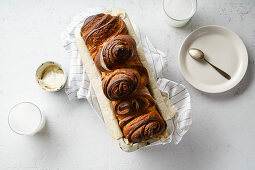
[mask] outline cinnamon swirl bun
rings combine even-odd
[[[128,141],[137,143],[146,141],[153,138],[157,137],[166,130],[166,124],[160,113],[157,105],[148,88],[149,76],[147,69],[143,65],[138,55],[137,48],[138,48],[137,43],[128,33],[125,22],[118,16],[112,16],[108,14],[97,14],[87,18],[82,26],[80,34],[91,56],[96,67],[100,74],[102,85],[102,89],[103,93],[110,102],[111,107],[117,119],[119,127],[120,128],[124,138],[128,139]],[[107,124],[112,120],[108,119]],[[93,80],[93,75],[89,77]],[[92,83],[98,82],[98,79]],[[95,85],[98,86],[99,82]]]

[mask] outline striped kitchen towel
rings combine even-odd
[[[192,123],[191,112],[190,95],[185,87],[185,86],[169,80],[163,77],[163,72],[167,72],[167,59],[165,54],[159,50],[154,47],[146,36],[144,36],[135,26],[135,30],[145,53],[145,55],[153,71],[159,87],[163,94],[165,94],[177,108],[177,112],[173,118],[174,131],[171,137],[176,145],[181,141],[182,137],[189,129]],[[102,116],[98,102],[92,87],[86,73],[85,69],[82,64],[81,58],[77,50],[74,33],[76,26],[84,22],[87,17],[102,12],[102,8],[91,8],[86,10],[75,16],[70,24],[62,35],[63,44],[64,48],[69,56],[70,60],[69,76],[66,84],[65,91],[67,95],[70,100],[79,99],[87,99],[89,103],[101,119]]]

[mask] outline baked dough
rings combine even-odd
[[[82,25],[78,25],[75,31],[75,34],[77,47],[83,63],[86,73],[89,78],[95,93],[104,119],[104,121],[108,131],[113,139],[116,140],[122,137],[123,135],[121,130],[118,124],[118,122],[115,116],[109,99],[106,98],[102,89],[102,85],[101,76],[100,72],[97,69],[91,56],[89,51],[84,42],[82,36],[81,38],[80,32]]]
[[[108,131],[113,139],[114,140],[119,140],[121,147],[127,143],[123,136],[122,132],[119,126],[118,122],[111,105],[110,100],[106,98],[102,89],[102,84],[100,72],[97,69],[88,49],[85,44],[83,39],[80,34],[82,24],[76,27],[75,33],[76,41],[78,50],[83,62],[84,67],[93,87],[98,100],[101,111]],[[169,120],[173,117],[176,112],[176,108],[171,102],[164,99],[157,85],[156,81],[148,63],[146,59],[143,51],[138,39],[136,35],[129,19],[127,15],[123,9],[115,9],[111,10],[108,10],[103,13],[109,14],[113,16],[120,16],[125,23],[130,36],[135,39],[137,46],[137,50],[139,58],[144,66],[147,70],[149,75],[149,89],[163,118],[165,121]],[[128,143],[123,150],[128,151],[132,151],[146,145],[144,142],[142,143]],[[165,132],[156,139],[153,139],[149,141],[164,140],[168,138],[169,134],[173,132],[173,126],[169,126]]]
[[[109,14],[113,16],[118,16],[125,22],[129,35],[133,37],[131,38],[134,38],[137,44],[137,50],[139,58],[143,65],[147,70],[149,75],[149,88],[152,95],[157,104],[159,110],[164,120],[168,120],[172,118],[176,112],[177,111],[175,106],[172,104],[170,100],[169,101],[167,105],[166,104],[159,89],[156,81],[152,72],[149,64],[148,61],[147,61],[142,48],[137,37],[132,25],[124,9],[116,8],[118,9],[108,10],[103,13],[108,14]],[[167,106],[168,104],[168,108]]]

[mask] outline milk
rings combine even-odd
[[[28,102],[26,102],[18,104],[11,109],[9,116],[9,124],[12,130],[17,133],[19,134],[28,135],[32,135],[36,133],[44,127],[45,121],[44,117],[37,106],[33,104]]]
[[[164,0],[164,8],[165,12],[168,16],[171,21],[172,26],[179,27],[185,25],[190,19],[193,15],[196,9],[196,0]]]

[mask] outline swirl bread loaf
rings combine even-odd
[[[99,107],[103,116],[105,125],[113,140],[117,140],[122,150],[129,152],[134,151],[144,146],[154,143],[159,143],[168,139],[173,131],[173,122],[171,119],[176,112],[175,106],[165,97],[161,93],[148,63],[145,57],[144,53],[125,10],[118,8],[106,11],[102,14],[94,15],[87,18],[85,22],[76,27],[75,32],[76,44],[92,88],[96,96],[98,103],[92,103],[95,107]]]
[[[102,80],[102,88],[105,95],[111,102],[114,111],[118,120],[119,125],[122,130],[124,137],[131,142],[142,142],[155,137],[163,133],[166,128],[166,124],[160,114],[150,93],[147,88],[148,80],[149,78],[147,70],[142,64],[137,54],[136,43],[134,39],[129,35],[125,24],[120,17],[103,14],[98,14],[88,17],[85,21],[81,29],[81,35],[97,67],[101,74]]]

